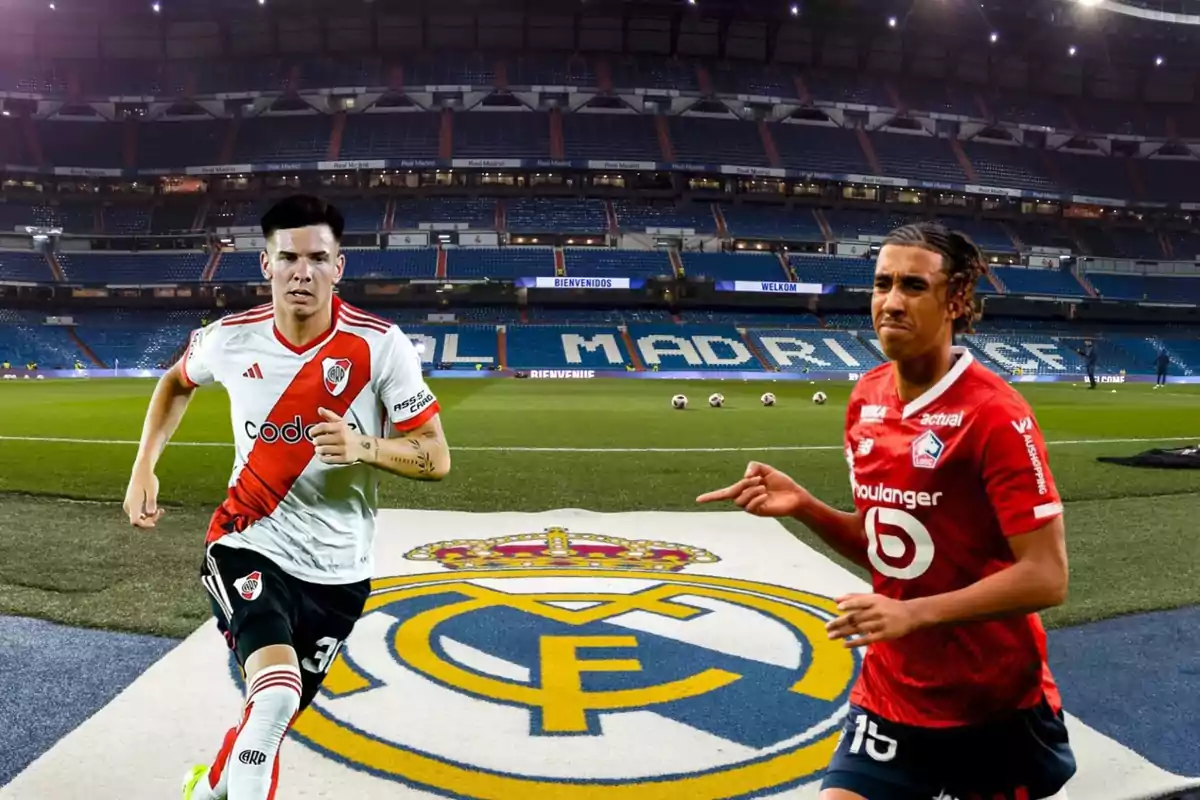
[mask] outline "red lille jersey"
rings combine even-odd
[[[845,446],[856,507],[863,517],[875,593],[901,600],[961,590],[1015,562],[1006,538],[1034,531],[1062,513],[1062,504],[1048,466],[1045,444],[1029,406],[1018,392],[960,348],[953,349],[957,359],[949,373],[922,396],[907,404],[897,397],[893,365],[885,364],[864,375],[852,393],[847,411]],[[1033,614],[1001,620],[932,627],[895,640],[869,645],[852,702],[895,722],[927,728],[981,723],[1007,711],[1035,706],[1045,697],[1056,711],[1062,703],[1046,662],[1046,634],[1038,616]]]

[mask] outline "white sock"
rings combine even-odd
[[[276,757],[283,738],[299,708],[302,686],[299,670],[290,664],[263,668],[254,676],[247,693],[244,720],[236,739],[225,770],[228,780],[228,795],[231,800],[266,800],[274,794],[273,775]]]

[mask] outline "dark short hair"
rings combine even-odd
[[[278,230],[298,228],[314,225],[329,225],[335,239],[340,243],[345,229],[345,223],[343,215],[335,206],[315,195],[297,194],[282,199],[275,203],[261,218],[262,235],[269,238]]]
[[[966,314],[955,319],[953,328],[956,333],[969,332],[979,315],[975,292],[976,284],[980,278],[988,273],[988,266],[980,250],[967,235],[959,231],[950,230],[938,222],[920,222],[899,227],[888,234],[882,245],[915,246],[940,254],[943,259],[943,267],[948,276],[948,297],[961,297],[968,310]]]

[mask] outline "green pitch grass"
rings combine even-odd
[[[851,509],[846,466],[839,446],[848,384],[639,381],[552,382],[473,379],[435,383],[454,456],[452,475],[439,485],[387,480],[380,494],[383,507],[535,511],[566,507],[598,510],[697,510],[695,495],[738,479],[750,458],[783,468],[827,502]],[[223,389],[199,390],[175,441],[210,444],[169,447],[160,464],[161,502],[169,510],[156,531],[139,533],[128,527],[120,508],[135,445],[61,442],[46,439],[137,440],[153,381],[61,382],[0,384],[0,613],[44,617],[69,624],[184,636],[210,614],[196,577],[207,518],[223,496],[232,462],[229,410]],[[1157,391],[1133,385],[1092,390],[1062,384],[1022,386],[1050,443],[1051,466],[1065,500],[1072,575],[1070,602],[1046,615],[1049,625],[1061,625],[1200,602],[1193,566],[1200,561],[1200,476],[1193,472],[1132,469],[1096,463],[1096,456],[1134,453],[1156,445],[1151,441],[1097,443],[1093,440],[1200,438],[1200,389],[1180,387]],[[690,396],[690,410],[672,411],[668,399],[677,391]],[[726,395],[726,408],[708,409],[705,398],[714,390]],[[777,408],[763,408],[757,398],[768,389],[780,398]],[[683,448],[686,452],[614,452],[612,448]],[[816,537],[789,521],[797,536],[827,552]],[[817,387],[829,393],[828,405],[817,407],[809,399]],[[775,452],[761,449],[781,446],[829,448]],[[506,448],[562,448],[540,453]],[[572,448],[604,448],[605,452],[571,452]]]

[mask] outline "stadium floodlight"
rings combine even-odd
[[[1164,58],[1161,56],[1157,56],[1155,59],[1155,67],[1159,67],[1163,66],[1164,62]]]
[[[1078,0],[1079,4],[1086,7],[1094,7],[1100,4],[1101,0]]]
[[[1077,51],[1076,46],[1072,45],[1068,48],[1068,55],[1072,57],[1076,55]]]
[[[998,42],[999,36],[997,32],[992,32],[989,38],[991,43],[994,44]]]
[[[790,12],[793,17],[799,16],[799,7],[796,3],[790,6]]]
[[[897,24],[897,20],[895,16],[888,17],[888,26],[891,28],[895,28]]]
[[[153,12],[158,14],[161,10],[161,4],[157,2],[153,2],[151,6]]]
[[[48,4],[49,9],[53,11],[56,10],[56,5],[53,1]]]
[[[266,1],[267,0],[258,0],[258,4],[261,6],[265,5]]]

